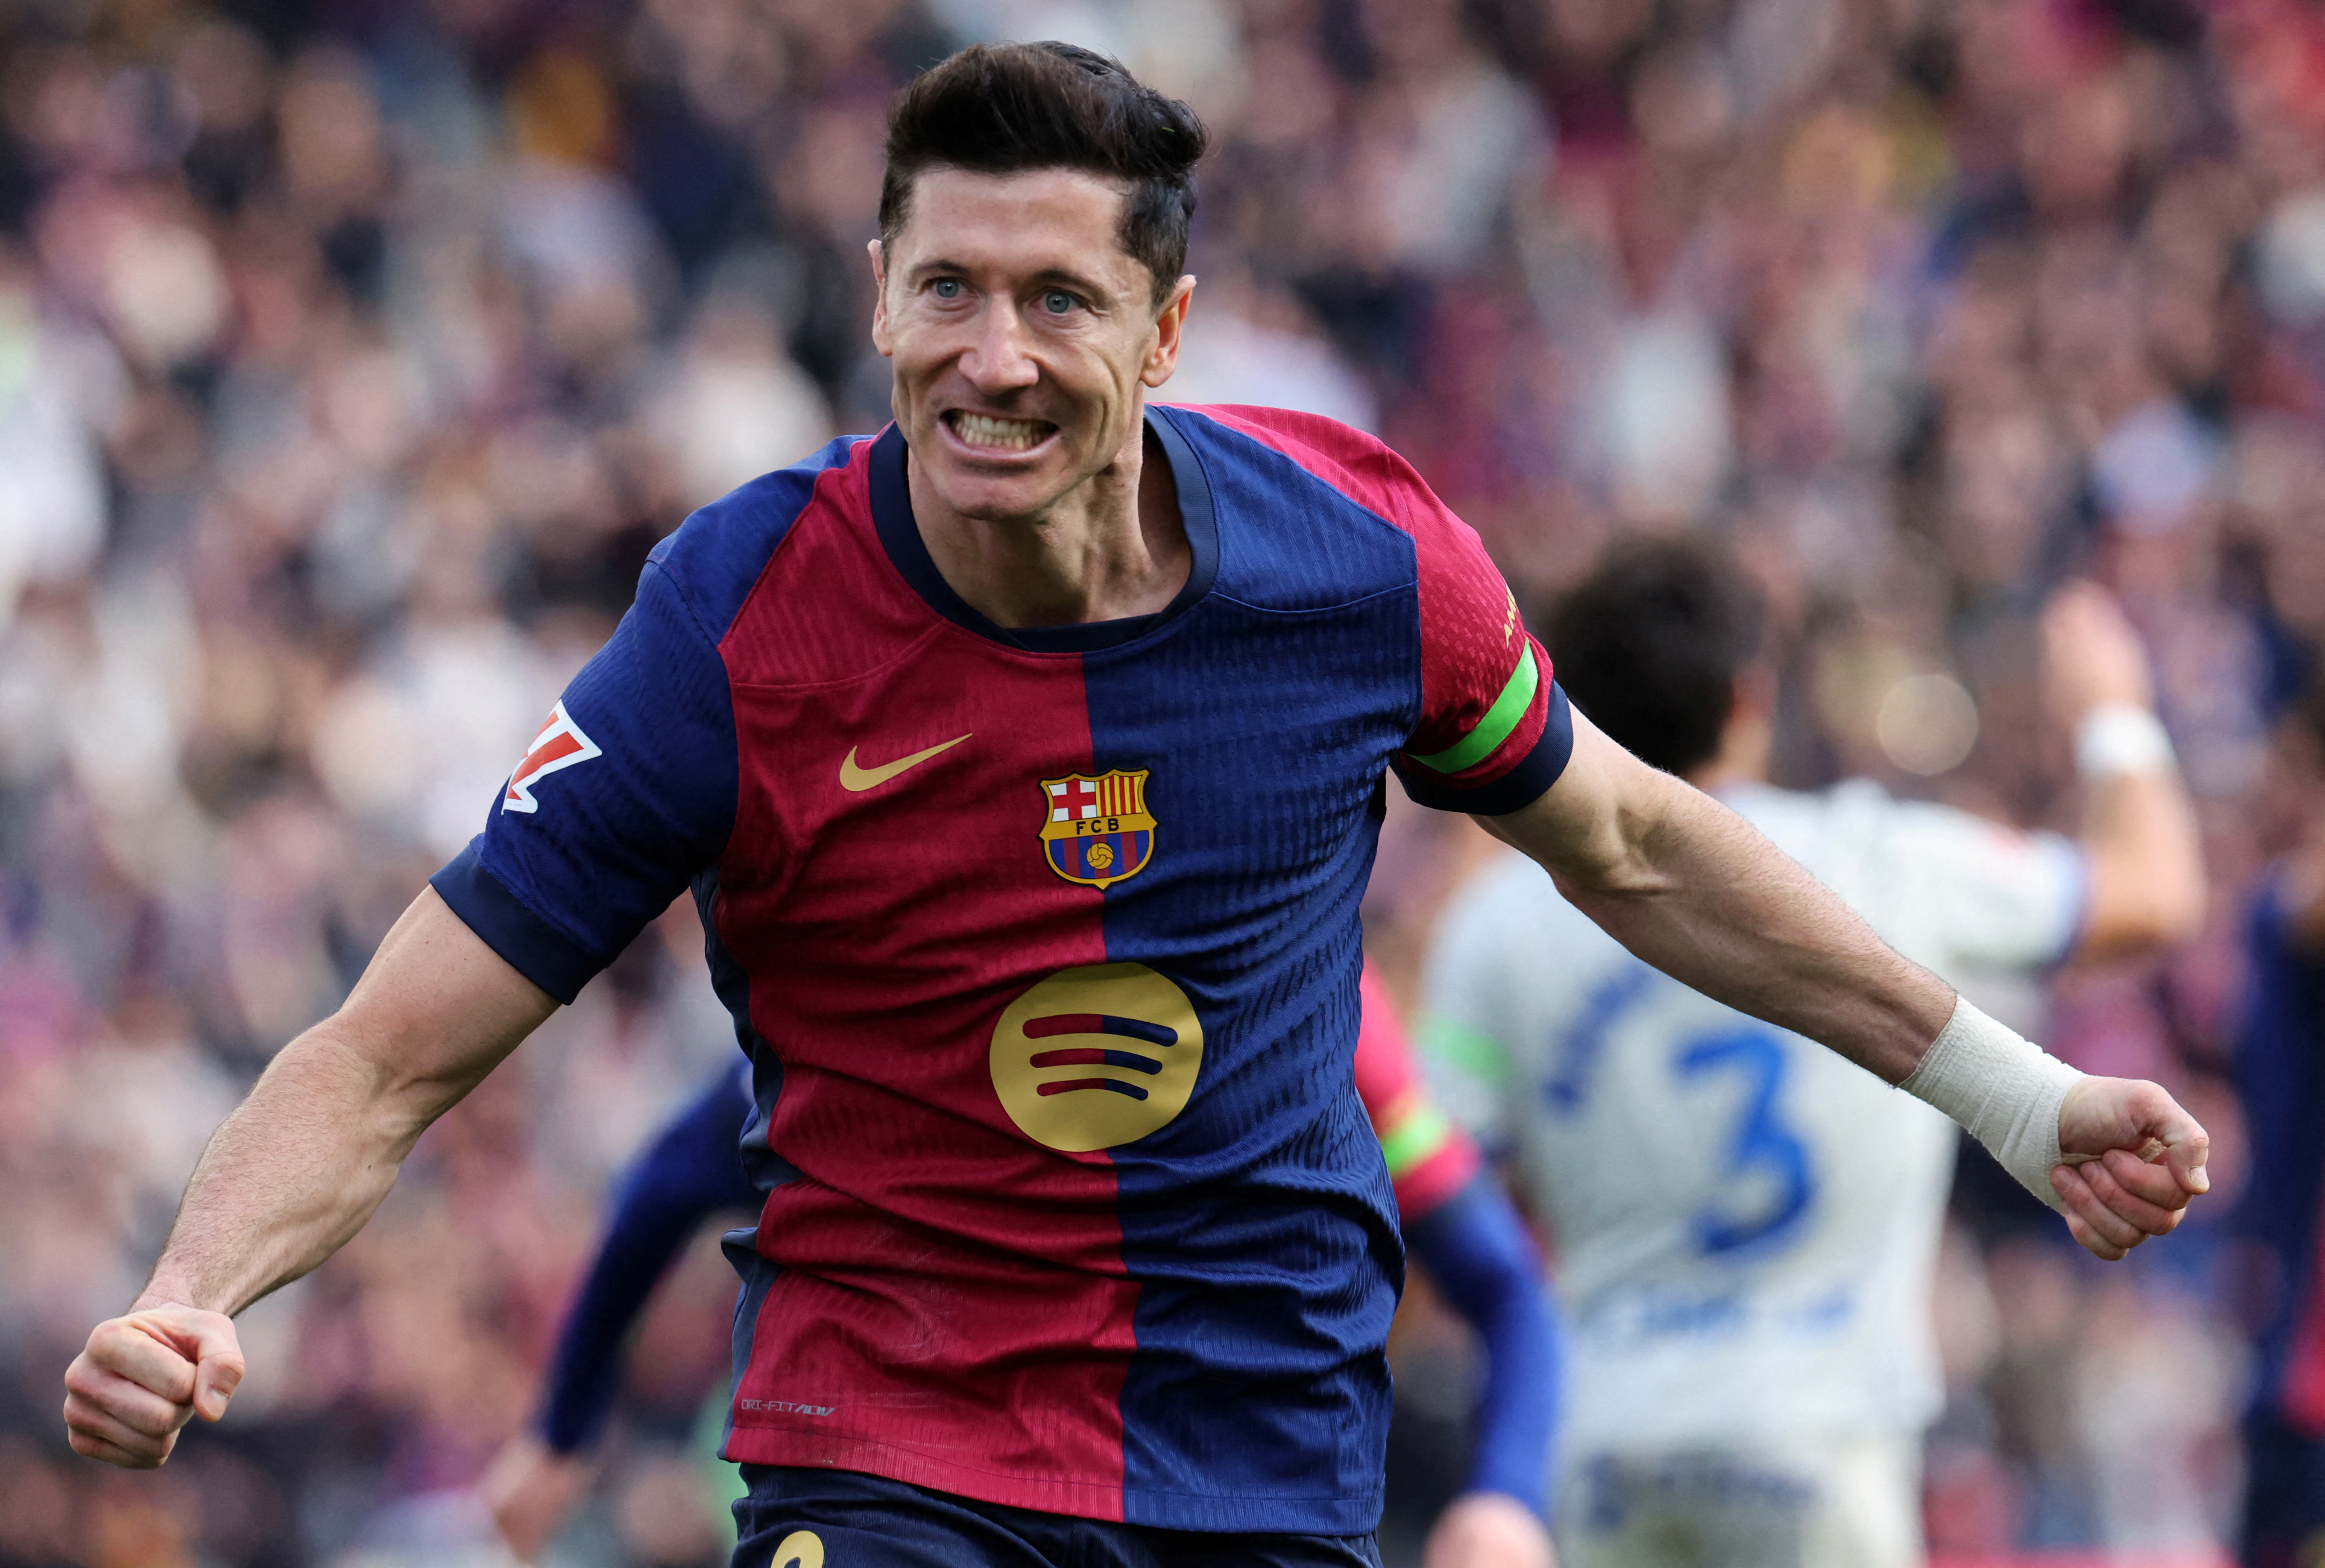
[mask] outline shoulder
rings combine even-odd
[[[1278,460],[1274,466],[1320,484],[1371,512],[1408,530],[1420,512],[1442,508],[1413,466],[1376,437],[1324,416],[1288,410],[1241,405],[1164,405],[1190,441],[1203,443],[1229,455],[1264,462],[1263,453]]]
[[[714,642],[725,634],[773,554],[820,496],[845,505],[851,478],[855,495],[862,494],[861,473],[870,438],[848,435],[835,439],[801,463],[761,475],[696,511],[651,553],[648,567],[669,580]]]

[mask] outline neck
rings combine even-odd
[[[1159,440],[1145,433],[1143,419],[1113,461],[1037,515],[996,520],[967,516],[946,506],[915,457],[907,455],[907,481],[916,525],[934,565],[959,597],[998,626],[1022,628],[1083,623],[1154,613],[1167,607],[1189,577],[1192,558],[1181,519],[1174,480]]]

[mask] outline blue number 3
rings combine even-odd
[[[1698,1238],[1706,1253],[1715,1255],[1780,1242],[1802,1223],[1811,1204],[1813,1185],[1808,1151],[1782,1119],[1778,1102],[1787,1074],[1788,1061],[1780,1043],[1765,1031],[1747,1029],[1701,1038],[1682,1050],[1673,1065],[1683,1079],[1728,1069],[1741,1072],[1749,1085],[1741,1118],[1729,1142],[1726,1174],[1736,1179],[1761,1172],[1774,1184],[1774,1199],[1742,1215],[1722,1202],[1708,1204],[1693,1217]]]

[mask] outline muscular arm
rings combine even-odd
[[[1565,897],[1641,958],[1718,1001],[1820,1042],[1895,1084],[1911,1076],[1954,1016],[1958,998],[1944,982],[1891,951],[1836,897],[1718,801],[1631,758],[1577,713],[1572,759],[1555,786],[1528,807],[1483,825],[1544,865]],[[2207,1189],[2208,1135],[2161,1087],[2140,1081],[2081,1076],[2056,1104],[2056,1141],[2029,1116],[2038,1099],[2008,1075],[2041,1054],[2019,1040],[2004,1052],[2014,1065],[1993,1078],[1974,1068],[1968,1087],[1948,1074],[1945,1104],[2032,1187],[2046,1180],[2079,1242],[2109,1259],[2175,1226],[2190,1197]],[[2014,1163],[2012,1149],[2048,1148],[2033,1170]]]
[[[2125,774],[2090,786],[2080,839],[2088,861],[2087,917],[2076,950],[2080,956],[2105,957],[2191,939],[2200,930],[2205,912],[2206,890],[2196,824],[2186,793],[2176,773],[2159,770]]]
[[[2103,958],[2193,938],[2204,921],[2207,889],[2198,826],[2184,785],[2167,753],[2150,765],[2086,778],[2083,818],[2078,838],[2085,855],[2088,879],[2083,925],[2076,947],[2078,956]],[[2042,613],[2044,683],[2053,709],[2070,726],[2079,726],[2094,714],[2113,706],[2152,715],[2154,696],[2144,649],[2112,598],[2093,584],[2074,582],[2061,588]]]
[[[1638,761],[1576,713],[1572,757],[1556,784],[1533,805],[1507,816],[1477,819],[1489,832],[1533,857],[1549,872],[1562,895],[1642,959],[1716,1001],[1823,1043],[1894,1084],[1908,1075],[1952,1013],[1956,994],[1943,981],[1894,952],[1846,905],[1729,808],[1683,781]]]
[[[361,1228],[385,1196],[421,1132],[490,1073],[557,1005],[478,939],[432,890],[425,890],[393,928],[343,1008],[287,1046],[212,1139],[192,1176],[161,1259],[130,1314],[99,1325],[68,1374],[67,1421],[75,1451],[133,1468],[159,1465],[190,1414],[218,1419],[242,1371],[229,1316],[319,1265]]]

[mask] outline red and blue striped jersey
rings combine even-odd
[[[1035,631],[996,627],[953,593],[930,560],[910,508],[901,435],[844,439],[699,512],[655,551],[620,629],[572,684],[471,845],[433,883],[481,937],[550,993],[565,1000],[688,885],[702,911],[715,982],[755,1067],[744,1158],[767,1199],[741,1267],[729,1459],[860,1470],[994,1503],[1184,1529],[1360,1534],[1377,1521],[1389,1396],[1383,1348],[1403,1263],[1387,1171],[1351,1073],[1359,1020],[1359,923],[1388,771],[1430,806],[1496,814],[1547,790],[1571,747],[1565,703],[1479,542],[1385,446],[1329,420],[1270,410],[1153,408],[1147,428],[1171,465],[1194,563],[1183,591],[1155,616]]]

